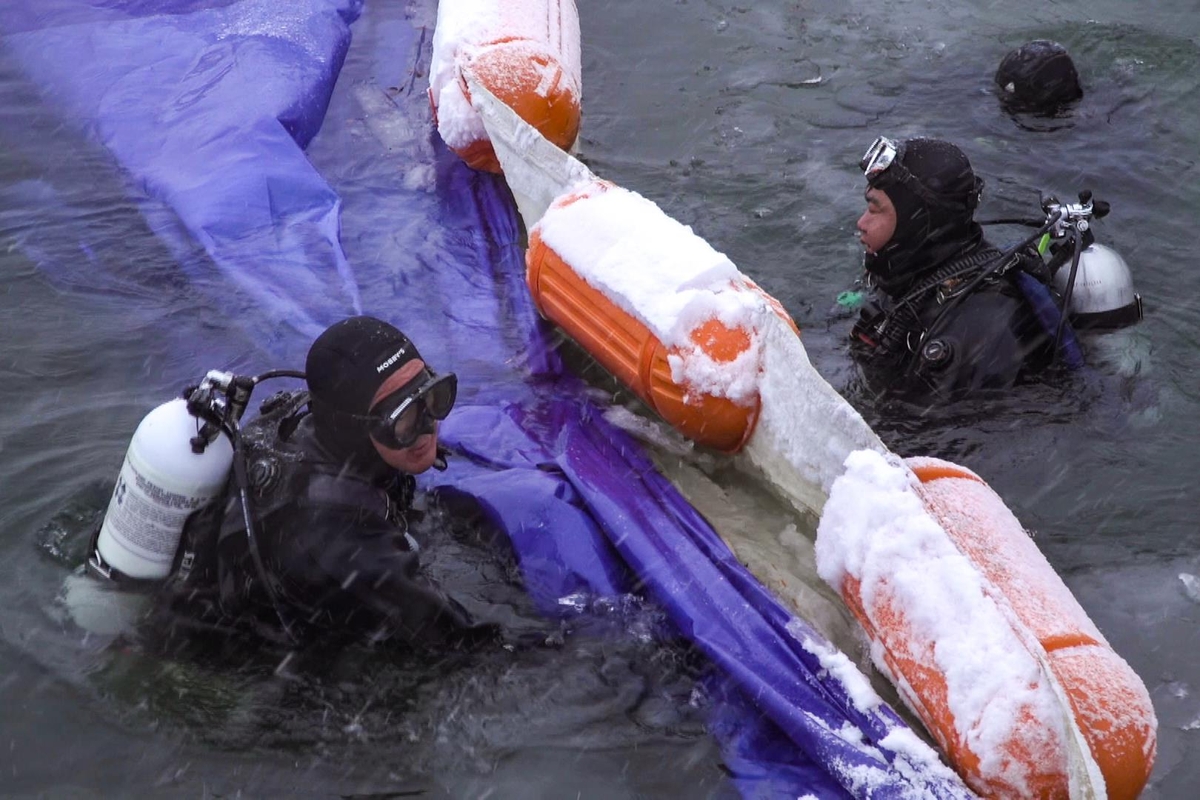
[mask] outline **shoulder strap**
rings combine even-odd
[[[1002,252],[993,246],[986,244],[972,252],[954,259],[933,271],[927,278],[920,282],[896,302],[877,326],[877,336],[879,343],[893,349],[900,344],[911,351],[924,335],[924,326],[917,308],[930,294],[936,291],[939,305],[955,297],[973,284],[971,279],[1001,256]],[[1006,273],[1018,261],[1016,257],[992,272],[992,277],[997,277]]]

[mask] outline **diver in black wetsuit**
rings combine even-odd
[[[1054,344],[1019,285],[1018,278],[1023,273],[1044,287],[1050,277],[1039,254],[1029,247],[1007,256],[987,241],[973,215],[983,186],[964,154],[950,142],[920,138],[896,143],[881,137],[871,147],[860,163],[869,184],[865,192],[867,208],[856,224],[866,251],[863,284],[871,291],[851,334],[852,350],[872,387],[916,401],[953,399],[984,390],[1004,389],[1050,364]]]
[[[167,588],[169,616],[176,626],[253,631],[268,638],[290,643],[335,637],[374,641],[396,638],[428,648],[493,634],[495,627],[476,622],[458,602],[422,574],[416,541],[406,531],[415,489],[414,475],[444,465],[437,441],[438,421],[447,417],[456,397],[456,376],[435,374],[422,359],[414,344],[395,327],[372,317],[354,317],[334,324],[315,340],[306,359],[307,392],[283,392],[264,401],[261,415],[242,428],[254,535],[247,537],[247,517],[232,478],[228,501],[188,521]]]

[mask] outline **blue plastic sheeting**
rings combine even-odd
[[[740,687],[751,695],[761,712],[814,762],[855,795],[877,797],[958,797],[965,791],[958,780],[924,774],[922,765],[879,744],[886,736],[907,726],[886,705],[865,713],[855,707],[842,683],[824,671],[819,659],[800,645],[805,638],[831,648],[821,635],[790,613],[747,571],[706,521],[687,503],[625,434],[595,418],[566,426],[560,465],[600,518],[618,552],[675,623]],[[764,744],[773,738],[767,730],[759,734]]]
[[[338,243],[340,201],[301,150],[317,132],[349,42],[349,22],[357,16],[362,0],[287,2],[244,0],[240,2],[28,0],[0,6],[0,31],[6,32],[5,46],[48,97],[110,150],[138,187],[155,200],[145,210],[152,229],[177,249],[177,257],[192,279],[210,284],[226,303],[253,310],[259,328],[280,342],[311,339],[330,323],[361,306],[356,283]],[[199,243],[211,261],[195,258],[193,243]]]
[[[401,12],[367,8],[362,37],[349,52],[349,27],[364,10],[356,0],[222,1],[21,0],[0,10],[3,47],[57,108],[111,151],[135,188],[150,228],[168,245],[190,285],[219,296],[230,318],[253,327],[267,352],[287,365],[300,364],[309,340],[328,322],[362,310],[395,321],[415,339],[429,363],[460,374],[460,403],[443,428],[443,439],[459,452],[447,473],[425,477],[428,488],[471,495],[512,539],[529,590],[545,613],[558,613],[567,595],[618,595],[633,588],[652,597],[722,672],[709,687],[714,701],[711,729],[724,746],[727,762],[745,793],[827,797],[968,797],[961,782],[929,771],[881,743],[903,723],[887,708],[861,713],[797,638],[822,638],[790,614],[746,572],[711,528],[654,468],[635,442],[606,422],[577,379],[563,373],[523,283],[524,262],[515,210],[502,180],[471,172],[434,140],[421,74],[427,74],[429,35]],[[42,260],[50,278],[103,289],[129,278]],[[148,275],[147,286],[173,277]],[[217,364],[196,363],[196,375]]]

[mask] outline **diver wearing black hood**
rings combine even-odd
[[[856,223],[866,249],[864,282],[873,292],[852,332],[852,351],[868,369],[868,379],[883,378],[888,390],[913,398],[954,398],[982,390],[1004,389],[1050,362],[1052,343],[1015,281],[1021,271],[1044,283],[1049,279],[1041,259],[1032,248],[1006,257],[986,240],[974,216],[983,185],[960,148],[941,140],[920,138],[896,143],[881,137],[870,148],[860,164],[869,183],[866,190],[867,210]]]
[[[1078,72],[1069,54],[1061,44],[1047,40],[1033,40],[1008,53],[1001,62],[994,77],[998,97],[1003,107],[1012,114],[1028,113],[1040,116],[1052,116],[1061,112],[1084,96]]]
[[[332,325],[311,345],[306,364],[307,392],[282,392],[262,403],[262,414],[242,429],[251,502],[253,535],[247,537],[247,520],[232,477],[227,504],[216,504],[212,515],[189,520],[168,587],[174,619],[217,629],[250,629],[267,638],[293,643],[318,636],[375,640],[398,638],[420,645],[436,646],[495,631],[474,621],[462,606],[421,573],[416,541],[406,532],[417,474],[431,467],[445,468],[437,441],[437,423],[448,415],[456,396],[456,376],[436,374],[426,366],[414,344],[395,327],[372,317],[353,317]]]

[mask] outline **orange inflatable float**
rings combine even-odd
[[[880,501],[885,516],[859,527],[875,527],[877,540],[843,559],[852,566],[839,576],[841,594],[872,640],[872,655],[942,747],[954,766],[972,788],[988,798],[1069,798],[1073,770],[1072,747],[1110,800],[1132,800],[1141,792],[1150,774],[1156,750],[1156,719],[1144,683],[1106,641],[1002,500],[973,471],[936,459],[908,459],[918,501],[907,505],[899,493]],[[847,519],[864,518],[863,511],[837,507],[831,494],[829,532],[823,519],[818,539],[819,560],[824,536],[841,535],[853,542]],[[839,502],[862,507],[873,490],[859,486]]]
[[[448,146],[473,168],[498,173],[502,171],[485,130],[472,106],[465,76],[467,72],[555,145],[569,150],[578,135],[581,115],[581,77],[579,20],[574,0],[440,0],[433,44],[429,96],[438,131]]]
[[[758,415],[758,338],[754,320],[757,313],[775,313],[796,327],[780,305],[700,238],[640,196],[599,179],[555,201],[540,222],[530,231],[526,278],[540,313],[558,325],[666,421],[697,443],[728,453],[739,451],[751,434]]]

